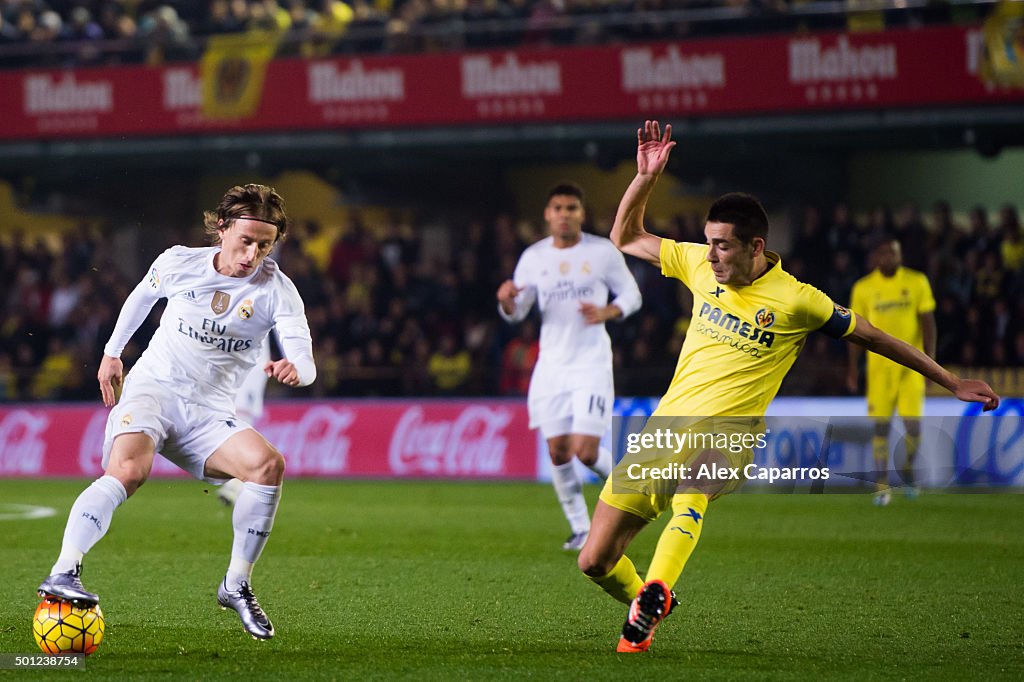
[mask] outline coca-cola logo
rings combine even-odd
[[[78,459],[80,470],[85,473],[95,473],[103,470],[101,461],[102,457],[102,450],[105,434],[105,427],[108,414],[107,410],[95,410],[90,418],[80,438]]]
[[[498,476],[505,473],[508,439],[503,432],[512,419],[512,414],[506,409],[481,406],[468,406],[454,419],[429,420],[419,405],[406,410],[397,423],[389,446],[388,459],[391,472],[397,475],[488,476]]]
[[[356,416],[352,410],[322,405],[305,410],[297,421],[278,421],[269,423],[261,428],[262,434],[286,456],[289,474],[340,474],[345,472],[348,462],[351,443],[346,431],[355,420]]]
[[[46,449],[44,433],[50,422],[49,418],[42,414],[35,414],[27,410],[15,409],[0,417],[0,474],[17,475],[37,475],[42,473]]]
[[[100,408],[92,413],[79,441],[78,463],[81,473],[92,475],[97,475],[103,472],[105,468],[103,464],[103,448],[109,411]],[[185,472],[172,462],[158,453],[152,464],[149,476],[153,477],[176,476],[185,476]]]

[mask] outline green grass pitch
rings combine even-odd
[[[516,679],[622,680],[641,679],[1024,679],[1024,494],[926,494],[913,503],[897,495],[889,508],[874,508],[868,495],[775,495],[740,493],[711,504],[699,547],[678,585],[681,605],[660,629],[649,655],[620,656],[613,652],[626,610],[579,575],[572,555],[558,549],[567,532],[550,487],[540,484],[288,481],[273,535],[254,576],[256,591],[278,630],[274,640],[256,643],[243,632],[237,616],[216,607],[215,588],[227,564],[231,540],[229,512],[198,482],[153,480],[117,512],[111,531],[86,558],[84,584],[101,595],[107,623],[106,638],[84,673],[28,671],[13,674],[32,679],[72,678],[187,680],[380,679],[441,680]],[[29,622],[38,600],[33,592],[57,554],[67,511],[86,481],[0,481],[0,504],[40,504],[57,508],[58,516],[36,520],[0,520],[0,653],[35,653]],[[644,531],[628,552],[643,572],[661,524]]]

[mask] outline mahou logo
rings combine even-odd
[[[391,471],[396,475],[497,476],[505,473],[508,439],[502,432],[511,421],[512,415],[508,410],[478,406],[467,407],[454,419],[427,420],[422,407],[415,406],[406,410],[395,427],[389,448],[389,463]]]
[[[561,72],[560,63],[553,61],[520,62],[518,56],[508,52],[502,60],[493,62],[491,56],[483,55],[462,57],[461,62],[462,92],[465,97],[497,97],[525,95],[558,95],[562,93]]]
[[[276,421],[260,427],[261,433],[287,457],[289,471],[295,474],[342,474],[347,467],[351,442],[346,431],[355,420],[356,414],[349,409],[326,406],[316,406],[304,411],[298,421]]]
[[[164,108],[171,111],[183,109],[195,109],[200,107],[202,103],[202,92],[199,77],[189,68],[168,68],[163,71],[162,78]]]
[[[818,38],[793,40],[789,42],[789,75],[791,84],[803,84],[819,82],[842,82],[846,81],[895,79],[898,75],[897,52],[895,45],[889,43],[859,47],[851,46],[846,36],[839,36],[834,46],[824,46]]]
[[[385,101],[401,101],[405,100],[404,73],[400,68],[365,68],[360,60],[352,60],[345,69],[341,70],[332,62],[311,64],[308,68],[309,88],[309,101],[316,104],[340,102]]]
[[[46,442],[43,435],[50,421],[45,415],[33,413],[27,410],[16,409],[9,412],[0,419],[0,475],[38,475],[42,473],[46,448]]]
[[[670,45],[665,51],[664,55],[659,56],[650,48],[624,49],[621,54],[623,89],[627,92],[662,89],[696,88],[707,87],[724,88],[726,83],[724,56],[718,53],[683,55],[675,45]]]
[[[103,113],[113,111],[113,85],[107,81],[78,82],[74,73],[68,73],[57,79],[51,74],[39,74],[26,76],[24,80],[24,110],[27,115],[61,114],[70,113]]]

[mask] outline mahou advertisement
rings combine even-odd
[[[0,71],[0,140],[88,138],[461,125],[594,121],[645,117],[702,116],[997,104],[1024,101],[1024,88],[991,82],[983,65],[984,41],[982,27],[947,26],[851,33],[832,32],[564,48],[534,48],[455,53],[272,61],[259,71],[264,78],[246,107],[213,115],[205,94],[200,63],[56,70],[25,69]]]

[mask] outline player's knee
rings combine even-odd
[[[615,561],[612,561],[610,557],[604,557],[598,552],[591,550],[584,546],[577,558],[577,563],[579,570],[589,577],[599,577],[604,576],[611,572],[615,565]]]
[[[598,456],[598,447],[589,447],[583,446],[578,449],[575,456],[586,466],[592,466],[597,462]]]
[[[114,477],[121,483],[129,497],[140,487],[144,484],[148,477],[149,467],[137,459],[120,457],[111,461],[104,474]]]
[[[251,480],[256,483],[263,485],[280,485],[283,480],[285,468],[285,461],[283,456],[275,450],[268,450],[254,470],[251,474]]]
[[[549,445],[549,453],[551,460],[554,465],[562,465],[571,461],[572,455],[568,443],[560,443],[555,445]]]

